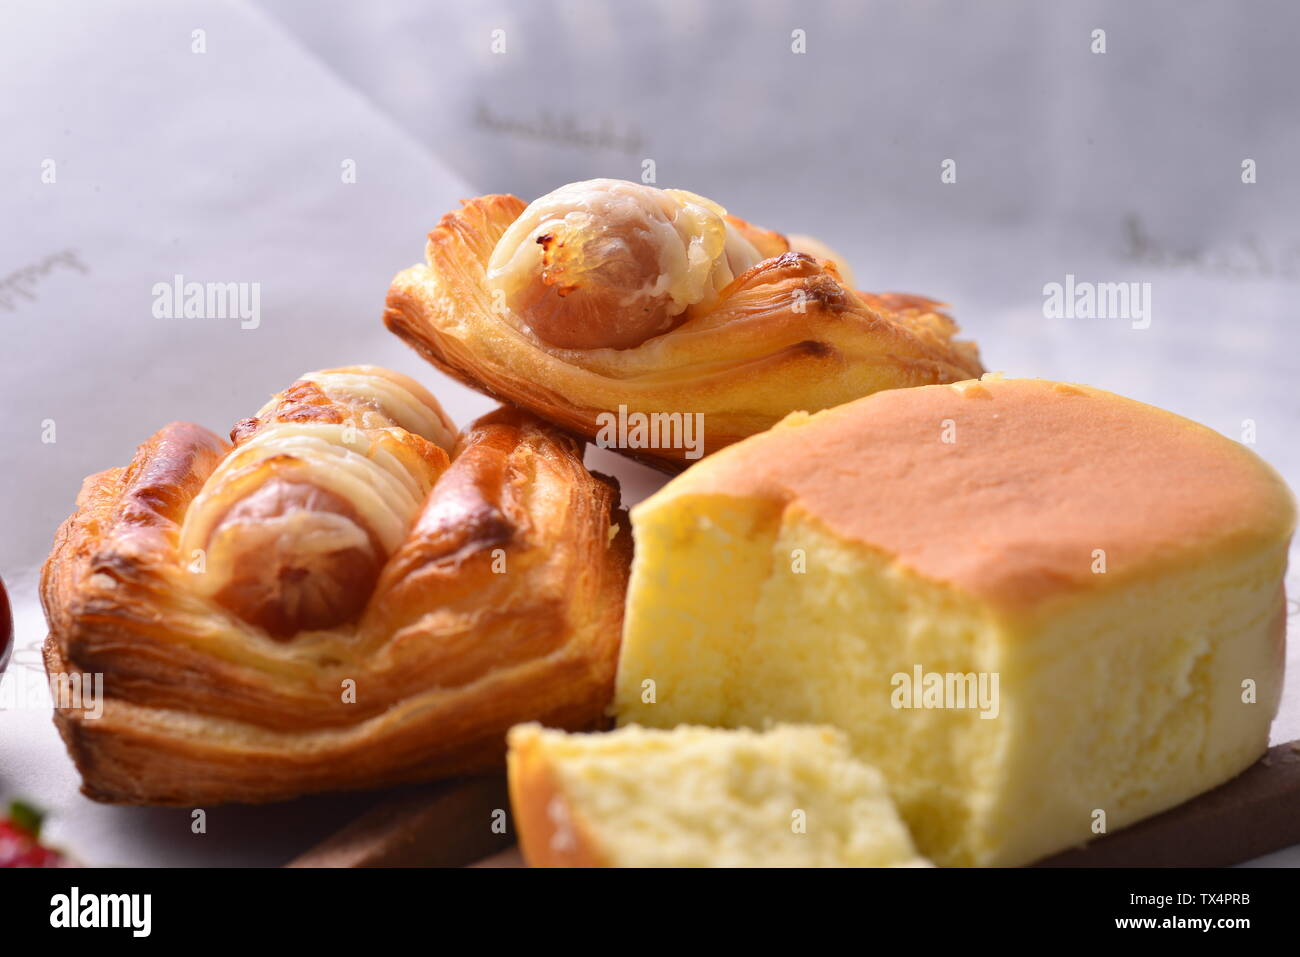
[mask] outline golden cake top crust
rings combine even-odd
[[[1277,473],[1245,447],[1208,428],[1161,409],[1087,386],[991,375],[969,382],[884,391],[811,416],[796,412],[768,432],[750,438],[698,464],[640,507],[645,510],[679,496],[710,495],[762,498],[807,513],[840,537],[876,548],[925,578],[952,586],[1010,612],[1217,552],[1284,543],[1295,527],[1295,500]],[[1098,574],[1098,550],[1104,552],[1105,574]]]

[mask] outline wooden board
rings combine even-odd
[[[1198,867],[1228,866],[1300,843],[1300,740],[1274,747],[1242,775],[1175,808],[1082,847],[1058,854],[1035,865],[1045,867],[1135,866]],[[288,867],[448,866],[521,867],[525,865],[513,843],[513,825],[497,830],[490,826],[509,805],[503,776],[440,783],[382,802],[336,834],[292,861]]]

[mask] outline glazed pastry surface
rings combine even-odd
[[[427,262],[399,273],[390,290],[384,322],[432,363],[474,388],[516,403],[582,436],[605,444],[601,431],[611,414],[702,414],[704,455],[767,428],[793,410],[818,410],[884,389],[959,381],[982,373],[975,344],[954,339],[957,327],[936,302],[920,296],[856,292],[844,261],[814,239],[781,235],[747,223],[700,195],[614,180],[592,180],[563,187],[529,204],[509,195],[483,195],[444,217],[427,241]],[[688,448],[660,446],[620,449],[672,472],[689,463]]]
[[[307,374],[232,431],[233,446],[199,425],[173,422],[141,445],[131,463],[87,478],[74,515],[61,527],[43,572],[42,596],[50,626],[44,654],[50,673],[103,673],[105,699],[102,717],[71,706],[56,708],[56,723],[83,777],[83,791],[100,801],[186,804],[273,800],[315,791],[356,788],[494,769],[503,765],[505,730],[525,718],[578,729],[599,726],[610,698],[631,545],[615,487],[585,470],[577,443],[521,410],[499,409],[458,434],[435,400],[411,379],[371,366]]]

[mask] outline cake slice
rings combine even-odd
[[[697,867],[847,867],[924,866],[885,791],[880,774],[852,757],[845,736],[831,728],[782,726],[763,733],[687,727],[667,731],[627,727],[608,734],[570,734],[527,723],[510,730],[508,759],[510,794],[523,855],[530,866]]]
[[[1282,583],[1296,509],[1277,474],[1242,445],[1174,414],[1089,387],[991,376],[979,381],[883,392],[812,416],[796,412],[776,427],[698,463],[632,512],[636,545],[615,699],[620,724],[761,727],[772,721],[834,725],[847,731],[857,757],[880,769],[921,853],[943,865],[1024,864],[1162,811],[1233,777],[1263,754],[1282,685],[1285,608]]]

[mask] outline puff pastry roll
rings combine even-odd
[[[721,206],[695,194],[604,178],[565,186],[529,204],[509,195],[480,196],[445,216],[427,239],[427,262],[397,274],[389,293],[384,323],[437,367],[472,387],[515,403],[576,433],[675,472],[693,459],[767,428],[793,410],[820,410],[882,389],[966,380],[983,373],[975,344],[953,339],[958,329],[937,302],[915,295],[858,293],[845,263],[815,239],[783,236],[728,215]],[[656,416],[702,414],[703,449],[667,442],[647,445],[606,441],[612,416]]]
[[[231,432],[232,444],[196,424],[172,423],[141,445],[130,465],[89,477],[43,568],[42,597],[50,627],[44,653],[49,673],[103,673],[104,699],[99,717],[77,702],[57,702],[55,721],[92,797],[101,801],[185,805],[276,800],[308,792],[378,786],[502,767],[507,728],[530,717],[565,729],[600,726],[611,695],[631,545],[616,486],[584,469],[577,442],[523,411],[501,408],[458,434],[432,395],[407,377],[371,366],[308,373]]]

